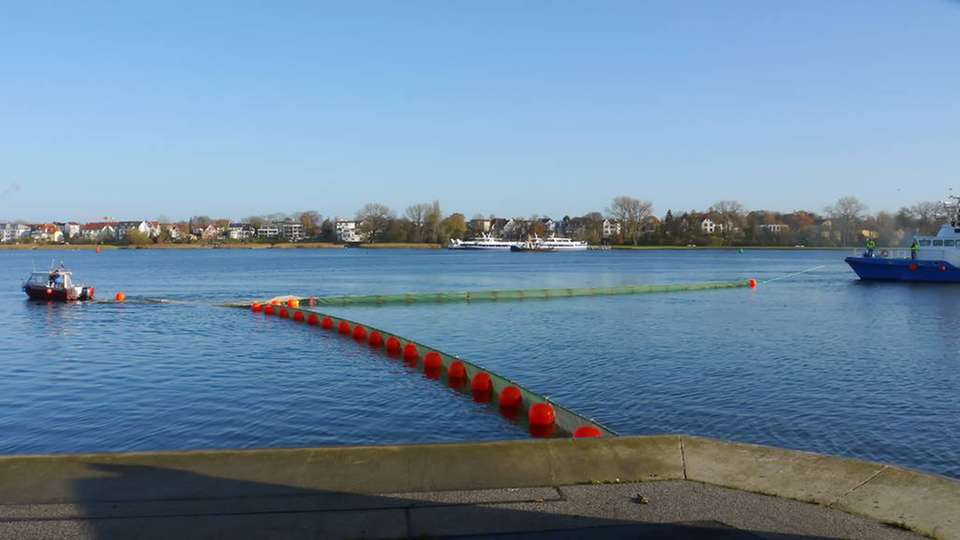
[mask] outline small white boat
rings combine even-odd
[[[518,244],[517,242],[505,241],[486,234],[481,234],[480,238],[462,240],[458,239],[451,239],[447,249],[464,250],[479,250],[502,251],[508,251],[514,246]]]

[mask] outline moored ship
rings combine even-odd
[[[485,234],[482,234],[477,238],[463,240],[459,239],[451,239],[447,249],[464,250],[508,251],[514,246],[518,244],[517,242],[507,241]]]
[[[57,301],[66,302],[92,300],[95,294],[95,288],[74,284],[72,280],[72,274],[61,262],[61,265],[49,271],[39,272],[32,272],[22,288],[29,298],[36,300]]]
[[[862,280],[918,282],[960,283],[960,197],[952,196],[944,205],[953,212],[953,218],[942,226],[935,236],[917,235],[913,237],[912,247],[907,249],[870,249],[860,250],[856,256],[848,257],[845,260]]]
[[[588,249],[587,242],[574,240],[569,238],[562,237],[558,237],[554,235],[547,238],[541,238],[536,236],[525,242],[521,242],[511,248],[511,251],[532,252],[547,252],[570,251],[584,251]]]

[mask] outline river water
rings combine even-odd
[[[461,356],[504,375],[624,434],[685,433],[870,459],[960,478],[960,286],[873,284],[858,281],[836,251],[661,251],[528,254],[401,250],[122,250],[102,252],[0,251],[0,454],[212,448],[283,447],[522,438],[528,435],[493,411],[348,340],[308,327],[218,306],[221,302],[286,294],[327,295],[554,287],[587,287],[757,278],[762,284],[755,290],[744,289],[513,302],[332,308],[327,311],[382,328]],[[96,286],[101,299],[124,290],[129,302],[57,305],[27,302],[18,286],[33,267],[48,268],[52,257],[64,260],[80,280]]]

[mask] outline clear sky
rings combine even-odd
[[[948,187],[960,188],[960,3],[940,0],[673,1],[525,1],[239,2],[3,2],[0,6],[0,219],[185,218],[195,214],[240,218],[254,214],[314,209],[326,216],[351,216],[364,202],[379,201],[399,210],[412,203],[439,199],[446,211],[506,215],[577,215],[607,207],[612,197],[625,194],[653,201],[656,210],[704,208],[721,199],[737,199],[750,209],[821,209],[842,195],[855,194],[876,211],[943,197]]]

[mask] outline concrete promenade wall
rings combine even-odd
[[[941,538],[960,539],[960,481],[881,464],[794,451],[687,436],[644,436],[595,439],[565,439],[422,445],[28,456],[0,456],[0,517],[16,517],[19,508],[34,505],[66,505],[56,512],[63,518],[93,512],[109,516],[112,503],[204,505],[227,498],[242,506],[242,500],[323,492],[348,505],[351,494],[363,494],[487,489],[669,480],[687,480],[819,504]]]

